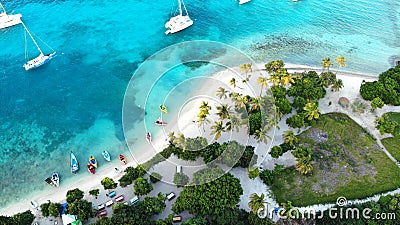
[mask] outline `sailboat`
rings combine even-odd
[[[76,173],[79,169],[79,165],[77,160],[75,156],[71,150],[70,157],[70,163],[71,171],[72,173]]]
[[[22,15],[20,14],[15,14],[11,15],[7,14],[6,10],[5,9],[1,3],[0,2],[0,6],[2,10],[2,13],[0,13],[0,29],[6,28],[9,27],[22,23],[21,19]]]
[[[38,50],[41,53],[37,57],[28,61],[22,66],[24,67],[26,71],[37,68],[43,65],[49,61],[53,58],[57,56],[57,53],[52,49],[48,46],[53,52],[54,53],[47,54],[45,55],[30,32],[27,28],[23,22],[21,22],[25,30],[28,34],[36,46]],[[25,51],[26,58],[28,58],[27,55],[27,45],[25,42],[26,53]]]
[[[193,20],[191,20],[188,13],[184,3],[183,0],[178,0],[179,10],[179,15],[173,17],[165,24],[165,28],[167,28],[167,32],[166,30],[165,34],[175,33],[185,29],[192,25],[193,25]],[[182,6],[183,5],[184,10],[186,15],[183,15]]]

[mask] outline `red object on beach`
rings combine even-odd
[[[119,159],[123,164],[127,164],[127,162],[126,157],[122,154],[119,155]]]
[[[88,171],[92,174],[95,174],[95,167],[91,164],[87,164]]]
[[[155,121],[155,125],[161,126],[168,125],[166,124],[168,123],[161,120],[163,119],[159,118]]]
[[[151,140],[151,133],[148,132],[146,135],[146,139],[150,144]]]

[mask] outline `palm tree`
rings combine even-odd
[[[173,131],[172,131],[168,133],[168,138],[170,143],[174,143],[175,138],[176,139],[175,135]]]
[[[250,103],[252,104],[251,109],[255,111],[259,111],[261,107],[262,101],[261,97],[254,97],[253,99],[252,97]]]
[[[247,76],[247,73],[252,72],[252,65],[250,64],[240,64],[240,67],[239,65],[240,70],[246,74]]]
[[[292,130],[287,130],[283,133],[282,137],[283,135],[284,142],[290,144],[288,145],[293,146],[298,142],[298,138],[297,138]]]
[[[229,81],[231,83],[229,84],[235,88],[236,86],[236,80],[237,79],[233,78]]]
[[[337,79],[333,84],[331,87],[331,90],[337,92],[341,90],[339,89],[342,89],[344,85],[343,86],[343,81],[341,79]]]
[[[227,98],[227,95],[228,91],[226,91],[223,87],[219,87],[216,92],[216,96],[220,98],[220,99],[225,98],[223,99]]]
[[[248,205],[253,213],[256,214],[259,210],[264,208],[264,204],[266,203],[265,199],[265,195],[262,193],[259,197],[257,193],[252,193],[250,197],[250,203],[249,201]]]
[[[173,142],[179,147],[183,149],[185,148],[185,138],[184,134],[180,133],[179,133],[176,138],[175,138]]]
[[[322,61],[322,65],[323,71],[326,67],[329,73],[329,71],[330,67],[334,65],[331,61],[330,58],[331,57],[326,57],[328,58],[324,58]]]
[[[311,163],[311,156],[306,156],[308,157],[304,157],[298,158],[296,159],[297,163],[296,164],[296,169],[302,174],[307,174],[312,171],[313,167]]]
[[[203,130],[205,130],[204,125],[206,123],[210,122],[207,118],[208,114],[209,116],[209,112],[210,111],[202,109],[204,110],[200,110],[200,111],[197,116],[198,119],[197,120],[199,128],[201,126],[203,126]]]
[[[266,64],[265,65],[266,70],[271,74],[271,73],[275,73],[279,72],[283,67],[284,69],[284,62],[281,60],[276,60],[271,62],[270,62]]]
[[[310,102],[306,104],[303,109],[305,110],[305,116],[309,117],[308,118],[308,120],[317,119],[319,118],[319,114],[320,114],[318,107],[316,103],[312,103]]]
[[[336,75],[337,73],[341,67],[347,67],[346,60],[344,57],[345,56],[338,56],[335,60],[338,65],[339,66],[337,72],[336,70]]]
[[[255,135],[256,139],[258,143],[262,142],[267,143],[267,140],[272,138],[267,135],[268,131],[268,127],[266,126],[260,130],[256,130]]]
[[[239,132],[239,130],[240,126],[241,128],[242,122],[239,118],[239,117],[235,115],[231,115],[229,118],[230,120],[226,123],[226,127],[225,127],[227,131],[230,131],[235,129],[237,131],[235,132]]]
[[[267,80],[268,82],[267,78],[263,77],[258,77],[257,79],[257,83],[260,84],[261,88],[260,92],[260,96],[261,96],[263,88],[263,87],[268,85]]]
[[[274,74],[271,75],[269,79],[268,77],[269,82],[270,80],[274,86],[277,86],[280,82],[281,79],[280,78],[279,74],[274,73]]]
[[[227,118],[228,118],[229,115],[231,110],[230,111],[230,106],[229,106],[226,104],[221,104],[221,105],[216,107],[216,109],[219,111],[215,114],[219,116],[221,120],[223,120]]]
[[[225,127],[223,126],[223,122],[221,121],[217,121],[216,120],[215,125],[211,126],[211,130],[212,130],[211,134],[214,135],[215,133],[215,140],[217,140],[221,137],[221,133],[224,132],[225,132]]]
[[[290,83],[295,83],[295,79],[294,81],[295,76],[291,75],[285,68],[284,71],[283,69],[279,75],[280,77],[280,81],[281,85],[285,86]]]
[[[202,101],[201,105],[200,106],[200,110],[211,110],[211,106],[208,105],[208,102]]]
[[[247,104],[249,103],[249,99],[248,96],[240,96],[237,100],[236,108],[239,109],[244,108],[242,109],[247,109]]]

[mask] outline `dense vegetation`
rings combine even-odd
[[[292,153],[298,157],[311,157],[312,172],[306,176],[301,175],[295,171],[295,168],[288,168],[279,174],[274,174],[274,181],[271,187],[275,195],[278,202],[292,201],[294,205],[299,206],[309,205],[319,203],[334,202],[338,196],[344,196],[349,199],[362,198],[375,194],[395,189],[400,186],[400,178],[396,175],[400,172],[398,167],[382,152],[372,136],[369,134],[360,126],[344,114],[334,113],[330,114],[322,115],[315,125],[298,136],[300,145],[303,146],[301,152],[297,152],[298,147]],[[269,179],[270,175],[266,174],[265,182],[270,183]]]
[[[384,72],[379,75],[379,80],[372,82],[366,82],[361,85],[360,89],[360,93],[363,98],[367,100],[371,101],[376,98],[380,98],[385,104],[400,105],[400,64],[396,68],[391,68]]]
[[[19,225],[32,224],[32,223],[35,218],[35,217],[30,210],[24,212],[16,214],[11,217],[5,216],[0,216],[0,225]]]

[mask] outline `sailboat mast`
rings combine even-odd
[[[4,12],[4,14],[8,16],[6,11],[2,4],[0,2],[0,5],[2,9]]]
[[[183,0],[182,1],[182,2],[186,15],[189,16],[188,12],[184,3]],[[181,14],[182,16],[182,11]]]
[[[179,8],[180,15],[182,16],[182,9],[181,2],[182,1],[178,0]]]
[[[41,54],[43,55],[43,53],[39,46],[33,37],[30,32],[27,28],[23,22],[21,22],[24,28],[28,34],[31,38],[34,43]]]

